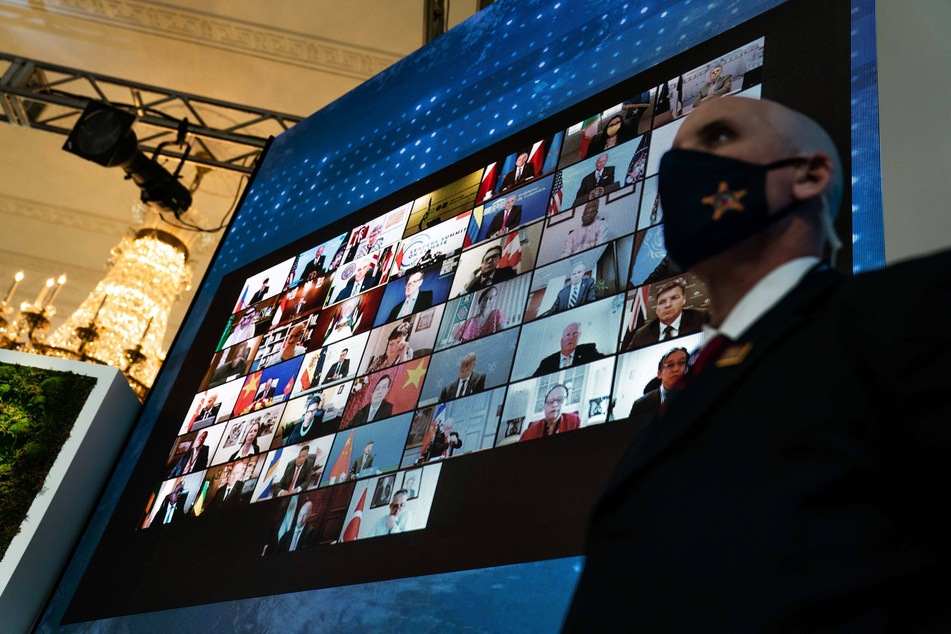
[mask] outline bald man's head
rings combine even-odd
[[[830,217],[834,219],[840,205],[843,189],[843,172],[838,153],[830,137],[817,122],[774,101],[732,96],[706,102],[693,111],[685,120],[673,142],[673,148],[697,150],[759,164],[767,164],[794,156],[814,157],[813,161],[828,160],[828,176],[815,187],[802,189],[803,194],[825,195]]]

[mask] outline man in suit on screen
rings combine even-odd
[[[584,276],[585,266],[581,260],[573,262],[568,283],[560,290],[552,306],[545,314],[553,314],[592,302],[596,299],[593,279]]]
[[[522,150],[517,156],[514,168],[504,176],[498,192],[503,193],[534,177],[534,166],[528,161],[529,157],[529,152]]]
[[[337,361],[330,366],[324,378],[323,383],[339,380],[349,375],[350,361],[347,357],[349,350],[345,347],[341,352]]]
[[[380,376],[371,393],[370,402],[365,405],[356,412],[349,423],[348,427],[353,427],[380,420],[392,416],[393,404],[385,399],[389,392],[392,382],[391,378],[385,374]]]
[[[433,298],[433,292],[430,290],[420,290],[424,277],[423,272],[417,270],[409,275],[406,282],[404,300],[398,303],[390,312],[387,321],[393,321],[401,317],[408,316],[427,309],[432,306]]]
[[[570,323],[564,329],[560,341],[560,351],[543,358],[533,375],[537,377],[556,372],[560,369],[582,365],[589,362],[604,358],[605,355],[601,354],[594,343],[579,344],[580,334],[580,323]]]
[[[583,178],[576,195],[576,204],[602,196],[609,189],[617,189],[617,185],[615,182],[615,167],[606,165],[610,155],[606,153],[601,155],[596,159],[595,170]]]
[[[497,212],[490,222],[485,235],[486,238],[495,238],[514,229],[519,226],[521,219],[522,206],[514,204],[517,198],[514,194],[507,197],[504,201],[503,208]]]
[[[649,390],[642,396],[634,401],[629,416],[632,424],[640,428],[644,426],[658,414],[663,404],[679,380],[683,377],[687,370],[689,352],[683,347],[671,349],[663,355],[658,363],[658,369],[656,377],[660,384],[654,389]]]
[[[678,278],[663,285],[658,289],[655,309],[656,317],[650,320],[632,333],[628,330],[622,343],[622,350],[640,348],[677,337],[700,332],[703,325],[709,321],[709,314],[706,310],[685,308],[686,296],[686,281],[682,278]]]
[[[316,460],[316,456],[311,454],[309,445],[304,445],[299,449],[294,461],[293,461],[286,466],[285,471],[278,485],[278,491],[277,495],[282,496],[300,492],[307,488],[310,482],[311,472]]]
[[[689,113],[660,165],[659,182],[669,256],[704,280],[711,299],[711,320],[700,355],[655,419],[637,436],[591,516],[584,569],[564,629],[570,632],[614,631],[635,625],[642,631],[687,632],[904,632],[947,631],[951,621],[945,590],[951,526],[943,509],[951,444],[951,365],[951,329],[942,326],[951,312],[951,251],[848,279],[819,260],[840,246],[832,222],[839,208],[846,176],[831,138],[815,121],[774,102],[722,96]],[[901,314],[882,314],[882,294],[900,288]]]
[[[477,360],[477,355],[470,352],[463,357],[460,364],[458,377],[448,385],[441,390],[439,402],[445,402],[459,397],[472,395],[483,391],[485,387],[485,375],[474,371]]]

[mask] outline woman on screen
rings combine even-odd
[[[476,313],[468,318],[465,322],[457,327],[453,336],[460,341],[469,341],[492,334],[501,329],[506,320],[506,316],[502,310],[494,307],[499,290],[494,286],[485,290],[479,295],[476,308]]]
[[[624,125],[622,116],[619,114],[614,114],[608,121],[604,129],[594,137],[588,146],[585,157],[592,157],[604,151],[612,148],[633,138],[633,132]]]
[[[372,358],[367,369],[367,374],[413,359],[413,348],[407,344],[411,328],[409,321],[404,321],[391,330],[388,336],[385,352]]]
[[[260,429],[260,424],[259,419],[255,419],[250,424],[245,434],[242,444],[237,451],[230,456],[229,461],[232,461],[252,455],[258,454],[260,449],[257,443],[257,439]]]

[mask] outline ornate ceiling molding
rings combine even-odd
[[[0,197],[0,216],[15,216],[44,223],[66,227],[94,233],[101,235],[111,235],[120,238],[124,235],[134,223],[130,215],[128,221],[122,221],[106,216],[46,204],[38,202],[9,196]]]
[[[126,28],[206,46],[210,46],[362,80],[370,78],[400,59],[398,55],[258,25],[184,9],[135,0],[45,0],[41,3],[30,3],[31,8],[105,24],[115,27]]]

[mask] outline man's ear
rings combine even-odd
[[[804,163],[798,167],[792,190],[793,198],[798,201],[805,200],[819,196],[829,188],[833,176],[834,164],[830,156],[823,152],[816,152],[805,159]]]

